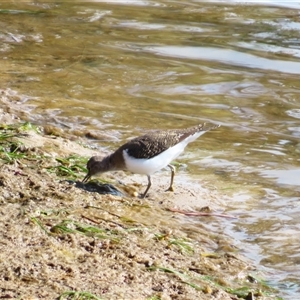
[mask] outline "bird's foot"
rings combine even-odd
[[[165,191],[169,191],[174,192],[174,190],[173,186],[171,186]]]
[[[143,194],[139,194],[138,198],[140,199],[144,199],[146,196],[146,194],[144,192]]]

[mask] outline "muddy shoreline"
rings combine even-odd
[[[204,227],[189,224],[186,216],[168,210],[172,207],[187,209],[184,205],[188,199],[199,198],[203,199],[203,206],[207,205],[213,209],[219,194],[215,191],[204,190],[191,181],[176,187],[176,193],[163,193],[164,184],[169,180],[169,175],[163,173],[158,176],[149,197],[143,200],[131,196],[131,192],[143,190],[144,179],[137,175],[131,176],[123,172],[110,173],[104,178],[123,192],[125,196],[103,195],[76,187],[74,183],[82,179],[85,174],[84,169],[86,161],[95,151],[84,145],[84,139],[62,135],[60,130],[49,135],[49,131],[20,120],[17,111],[12,104],[9,110],[3,106],[0,123],[1,127],[0,224],[3,232],[0,245],[0,299],[190,299],[276,299],[277,292],[268,287],[258,271],[246,259],[239,255],[239,250],[231,246],[229,238],[209,231]],[[214,217],[202,217],[206,223]]]

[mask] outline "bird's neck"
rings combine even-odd
[[[119,151],[117,151],[113,153],[104,158],[103,161],[105,168],[107,168],[107,171],[120,170],[125,170],[125,164],[123,156],[123,153]]]

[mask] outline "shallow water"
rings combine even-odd
[[[8,3],[0,4],[1,88],[9,89],[23,117],[40,124],[52,124],[78,135],[105,130],[100,141],[94,142],[99,146],[112,149],[128,138],[138,135],[148,128],[182,128],[206,121],[220,123],[222,127],[205,135],[188,147],[181,161],[187,164],[187,171],[201,179],[208,175],[220,191],[231,197],[232,201],[224,203],[225,212],[239,216],[239,220],[215,220],[211,228],[234,237],[236,245],[245,251],[246,255],[265,268],[272,285],[280,288],[285,299],[294,299],[300,291],[299,221],[300,129],[300,82],[299,5],[290,3],[284,5],[269,1],[259,5],[221,1],[217,3],[209,1],[127,1],[101,2],[45,3]]]

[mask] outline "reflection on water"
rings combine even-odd
[[[281,60],[273,60],[260,57],[249,54],[227,49],[221,49],[205,47],[193,47],[163,46],[161,47],[151,47],[144,49],[156,54],[168,56],[174,56],[180,58],[192,59],[196,59],[208,61],[215,61],[235,66],[239,66],[249,68],[255,68],[259,69],[270,70],[287,73],[298,74],[300,73],[300,62],[292,62]],[[290,53],[293,55],[298,52],[294,51]]]
[[[147,128],[161,128],[186,127],[205,121],[213,121],[223,125],[215,132],[211,132],[188,147],[181,160],[188,164],[188,172],[201,178],[209,174],[219,191],[231,196],[231,201],[224,204],[224,210],[241,217],[237,220],[217,220],[209,226],[214,230],[227,233],[234,237],[240,249],[247,249],[247,255],[266,268],[274,285],[281,288],[286,299],[294,299],[300,290],[299,253],[299,174],[300,130],[299,75],[300,71],[299,14],[296,4],[266,2],[266,5],[241,5],[234,1],[220,3],[185,1],[127,1],[121,5],[118,1],[111,2],[19,3],[10,1],[0,4],[2,30],[0,34],[1,68],[1,86],[10,96],[10,102],[4,104],[12,111],[19,111],[21,116],[39,124],[54,124],[69,132],[82,135],[90,131],[104,132],[96,143],[102,147],[115,148],[121,140],[138,135]]]
[[[278,170],[262,171],[261,173],[262,175],[267,177],[268,178],[275,178],[277,183],[280,185],[280,184],[285,185],[289,185],[293,186],[300,185],[300,179],[299,181],[300,175],[300,169],[295,169],[293,170]]]

